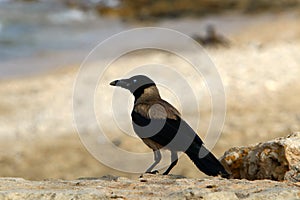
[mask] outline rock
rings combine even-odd
[[[208,24],[206,28],[206,34],[205,36],[197,35],[192,36],[192,38],[200,44],[204,46],[211,47],[229,47],[230,45],[230,43],[228,39],[222,35],[218,34],[215,27],[211,24]]]
[[[144,182],[139,179],[130,179],[122,177],[108,176],[100,178],[83,178],[75,180],[56,180],[30,181],[19,178],[0,178],[0,200],[4,200],[12,199],[16,200],[27,199],[59,200],[70,199],[84,200],[95,199],[170,199],[196,199],[213,200],[217,199],[228,200],[236,200],[241,199],[246,200],[277,199],[291,200],[300,198],[299,185],[291,182],[279,182],[268,180],[261,180],[253,181],[234,179],[225,179],[217,177],[210,177],[203,179],[191,179],[170,175],[166,176],[145,174],[143,177]]]
[[[225,152],[225,153],[221,159],[221,161],[226,168],[232,173],[232,178],[236,178],[241,179],[243,178],[251,180],[264,179],[279,180],[277,181],[287,180],[296,182],[300,181],[300,132],[296,132],[285,137],[278,138],[264,143],[260,143],[252,146],[246,147],[236,147],[232,148]]]

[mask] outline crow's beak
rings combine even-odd
[[[114,80],[116,81],[113,81],[109,84],[112,86],[116,86],[118,84],[116,83],[120,81],[118,80]]]
[[[110,85],[115,86],[116,86],[127,89],[130,87],[130,84],[127,79],[123,79],[119,80],[116,80],[111,82]]]

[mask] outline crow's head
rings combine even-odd
[[[124,79],[116,80],[111,82],[110,85],[115,86],[116,86],[129,90],[135,97],[139,97],[144,91],[147,88],[154,86],[156,86],[154,82],[149,78],[147,76],[141,75],[137,75],[128,79]]]

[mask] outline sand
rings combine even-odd
[[[218,158],[230,147],[246,145],[264,141],[291,133],[300,129],[300,98],[298,81],[300,74],[300,30],[296,19],[281,19],[280,15],[273,23],[253,25],[230,37],[232,43],[229,48],[211,48],[205,49],[218,70],[224,84],[226,99],[226,118],[221,136],[212,150]],[[132,177],[136,177],[141,174],[124,173],[105,166],[95,159],[84,147],[74,126],[72,100],[74,82],[79,68],[79,66],[69,66],[64,69],[41,75],[4,81],[0,81],[0,136],[1,140],[0,153],[0,176],[24,177],[28,179],[37,180],[48,178],[55,178],[72,179],[80,177],[95,177],[110,174]],[[136,138],[125,135],[114,125],[106,135],[120,148],[135,152],[151,152],[144,144]],[[128,64],[133,65],[141,62],[145,59],[155,60],[166,64],[170,59],[169,55],[150,52],[138,52],[114,64],[121,66]],[[192,177],[200,177],[204,175],[183,155],[172,173]],[[209,95],[207,91],[203,91],[202,99],[204,103],[200,109],[201,121],[198,131],[200,136],[204,138],[212,111],[205,105],[209,105]],[[105,93],[105,102],[110,102],[114,89],[107,85],[99,85],[97,94]],[[110,70],[102,79],[103,83],[119,77],[122,71]],[[100,117],[112,115],[110,109],[103,110],[107,105],[96,105],[96,112]],[[184,108],[166,89],[161,96],[178,106]],[[197,112],[191,108],[185,115],[187,119],[197,119]],[[95,131],[95,125],[87,118],[84,124],[88,130]],[[120,117],[127,123],[129,116],[127,109],[120,112]],[[131,102],[129,94],[121,91],[129,108]],[[177,96],[184,95],[185,90]],[[130,124],[124,127],[130,129]],[[88,79],[85,86],[89,86]],[[93,64],[98,65],[101,61]],[[105,125],[111,127],[110,123]],[[96,95],[96,99],[101,97]]]

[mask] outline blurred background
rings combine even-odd
[[[225,87],[227,108],[227,115],[222,134],[213,151],[219,157],[231,147],[248,145],[285,135],[300,129],[300,86],[299,82],[300,72],[300,0],[188,0],[184,1],[174,0],[143,0],[139,1],[117,0],[0,0],[0,176],[21,177],[34,180],[50,178],[72,179],[82,177],[95,177],[109,174],[136,177],[140,175],[123,173],[104,166],[89,154],[81,142],[74,127],[72,115],[72,98],[73,86],[80,64],[88,54],[98,43],[119,32],[132,28],[150,26],[170,28],[189,35],[202,45],[219,71]],[[200,177],[204,175],[183,155],[172,173],[192,177]],[[114,143],[125,149],[140,152],[149,151],[140,140],[127,140],[127,136],[115,138],[112,131],[111,136]],[[142,56],[155,59],[167,60],[168,56],[154,53],[132,54],[125,63],[133,57],[137,59]],[[198,132],[202,138],[201,128],[205,128],[210,118],[209,111],[202,108],[202,123]],[[107,81],[117,78],[112,71]],[[190,112],[191,116],[198,114]]]

